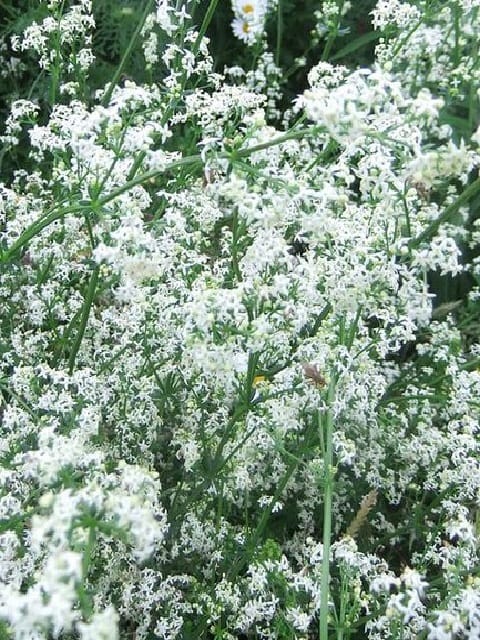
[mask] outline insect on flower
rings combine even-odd
[[[321,388],[325,387],[326,381],[318,369],[316,365],[313,365],[309,363],[303,363],[302,367],[305,378],[312,382],[316,387]]]

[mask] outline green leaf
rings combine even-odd
[[[374,31],[373,32],[369,32],[357,38],[342,48],[330,58],[332,62],[333,61],[340,59],[370,43],[380,38],[382,32]]]
[[[446,113],[441,113],[440,118],[440,123],[449,125],[452,127],[453,131],[469,139],[472,133],[471,127],[469,122],[467,118],[463,118]]]

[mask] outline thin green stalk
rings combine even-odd
[[[242,282],[243,278],[240,270],[238,256],[238,248],[237,244],[239,239],[238,218],[238,214],[236,209],[233,214],[232,225],[232,241],[231,248],[232,262],[232,266],[233,272],[238,283]]]
[[[412,238],[409,243],[409,248],[414,248],[419,246],[423,242],[431,239],[435,234],[441,225],[449,220],[461,207],[465,205],[477,195],[480,191],[480,178],[477,178],[474,182],[469,185],[460,195],[457,200],[447,207],[442,214],[427,227],[420,235],[415,238]]]
[[[455,44],[453,54],[454,52],[454,58],[455,66],[458,66],[460,63],[461,54],[460,47],[460,12],[457,4],[454,9],[454,32]]]
[[[82,309],[80,308],[74,315],[68,324],[63,333],[58,339],[58,343],[54,345],[54,350],[51,361],[51,365],[56,368],[62,357],[65,350],[65,345],[67,345],[70,339],[71,334],[78,321],[78,320],[81,315]]]
[[[38,417],[34,410],[7,384],[3,381],[7,379],[0,379],[0,389],[2,389],[12,397],[24,411],[28,413],[32,418],[37,419]],[[2,406],[1,403],[0,401],[0,406]]]
[[[90,524],[88,538],[84,549],[82,561],[82,576],[84,580],[88,577],[88,575],[90,568],[93,551],[96,539],[96,528],[94,524]]]
[[[280,55],[282,43],[283,29],[282,0],[278,0],[277,13],[277,21],[276,42],[275,63],[277,67],[279,67],[280,61]]]
[[[91,566],[94,547],[96,542],[97,534],[95,523],[91,522],[89,528],[87,541],[83,550],[82,565],[82,582],[79,588],[79,600],[80,608],[84,617],[88,619],[91,615],[93,611],[93,604],[92,597],[85,587],[85,585]]]
[[[165,167],[159,170],[153,170],[144,173],[130,180],[120,187],[112,191],[98,201],[98,205],[101,207],[113,200],[133,187],[153,179],[160,175],[176,169],[180,167],[195,164],[201,164],[202,161],[199,153],[194,155],[185,157],[171,163]]]
[[[406,34],[405,38],[402,40],[399,36],[398,43],[392,52],[394,58],[399,52],[407,43],[411,37],[421,26],[424,20],[423,16]]]
[[[346,590],[342,581],[342,589],[340,605],[339,622],[337,632],[337,640],[343,640],[344,638],[345,621],[346,615],[346,604],[345,600],[346,596]]]
[[[335,398],[336,386],[336,377],[333,375],[328,388],[327,397],[327,407],[323,421],[321,412],[319,415],[319,431],[324,430],[325,439],[324,482],[323,538],[322,564],[321,571],[321,594],[319,626],[319,640],[328,640],[328,615],[329,593],[330,563],[330,553],[332,522],[332,507],[334,478],[333,457],[333,430],[334,422],[332,406]]]
[[[81,345],[90,313],[91,308],[94,298],[97,286],[99,273],[99,266],[96,266],[93,270],[91,275],[89,284],[82,311],[79,328],[69,359],[68,365],[70,374],[72,374],[74,369],[76,356]]]
[[[232,581],[240,572],[245,563],[249,558],[246,556],[254,552],[267,526],[275,504],[281,497],[290,479],[302,463],[302,456],[311,449],[312,444],[310,438],[311,433],[307,433],[305,438],[304,445],[301,449],[299,458],[293,456],[282,478],[278,483],[275,491],[269,503],[265,508],[262,513],[256,527],[248,541],[248,547],[244,551],[239,553],[231,564],[229,571],[227,573],[228,580]],[[206,628],[206,623],[204,618],[195,630],[196,632],[195,638],[201,638]]]
[[[240,572],[245,564],[250,558],[247,557],[248,552],[253,553],[256,548],[267,525],[276,502],[278,501],[290,479],[298,466],[298,462],[293,461],[288,466],[282,478],[277,485],[275,492],[270,501],[263,511],[256,527],[248,542],[248,548],[238,554],[231,564],[229,569],[226,574],[226,579],[232,581]],[[208,624],[204,616],[199,622],[194,631],[195,635],[192,637],[199,638],[203,638]]]
[[[187,503],[179,512],[176,506],[181,495],[182,490],[184,486],[183,481],[178,487],[175,493],[170,509],[170,518],[172,523],[170,527],[169,536],[174,537],[178,532],[183,516],[191,505],[196,502],[201,495],[205,494],[214,481],[222,472],[228,463],[254,433],[256,427],[247,432],[244,438],[224,457],[222,456],[225,445],[230,438],[233,420],[230,420],[225,430],[225,434],[222,438],[217,448],[210,465],[210,472],[208,476],[204,478],[202,482],[193,488],[190,492]]]
[[[102,106],[108,105],[114,89],[117,85],[122,73],[140,34],[146,20],[154,5],[154,0],[147,0],[145,7],[139,22],[125,50],[121,60],[106,91],[103,96],[101,102]]]
[[[78,213],[85,210],[90,205],[82,203],[70,206],[57,210],[56,208],[48,210],[46,214],[27,228],[10,248],[1,256],[0,261],[5,262],[11,258],[21,249],[34,237],[40,233],[45,228],[57,220],[58,220],[71,213]]]
[[[318,432],[319,436],[320,448],[322,455],[322,456],[324,460],[326,455],[325,442],[325,435],[324,431],[322,427],[322,414],[320,410],[317,410],[317,414]]]
[[[334,27],[329,34],[322,53],[322,62],[327,60],[334,42],[338,34],[338,30],[339,28],[344,4],[344,0],[340,0],[338,7],[338,11]]]
[[[468,105],[469,104],[468,110],[468,114],[469,132],[471,133],[474,129],[476,124],[477,116],[477,89],[476,85],[473,81],[470,84]],[[477,49],[474,55],[475,62],[473,66],[474,69],[477,69],[478,65],[479,57],[479,53]]]
[[[0,9],[4,12],[8,14],[11,19],[17,19],[19,11],[16,13],[10,5],[10,3],[5,3],[0,1]]]
[[[54,33],[55,41],[55,57],[54,62],[50,70],[50,75],[51,79],[49,91],[49,98],[51,107],[55,106],[57,91],[60,80],[60,70],[62,58],[61,51],[60,32],[61,28],[60,24],[64,9],[64,2],[62,2],[57,13],[57,22],[56,29]]]
[[[37,285],[40,286],[46,282],[48,275],[53,263],[53,255],[49,255],[51,256],[48,258],[46,266],[43,269],[39,270],[39,272],[37,276]]]
[[[219,0],[211,0],[196,39],[192,49],[194,56],[200,48],[203,38],[212,19],[218,4]]]
[[[295,128],[281,135],[266,142],[242,149],[236,151],[232,154],[222,153],[224,154],[219,154],[221,158],[228,158],[232,157],[233,161],[237,157],[244,158],[242,157],[247,157],[258,151],[264,150],[273,146],[276,146],[290,140],[299,139],[308,135],[315,135],[322,129],[318,127],[307,127],[303,128]]]
[[[253,534],[249,541],[248,547],[252,552],[256,549],[259,541],[268,523],[270,517],[273,511],[274,506],[278,502],[290,479],[299,466],[299,462],[296,459],[290,462],[284,475],[277,485],[276,489],[269,503],[264,509]],[[228,575],[229,578],[236,576],[242,565],[245,559],[243,555],[236,560],[238,561],[233,563],[231,571]]]

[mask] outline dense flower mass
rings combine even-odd
[[[279,46],[290,15],[281,2],[232,0],[233,30],[247,56],[219,69],[208,34],[215,20],[228,20],[215,3],[147,2],[113,72],[101,76],[94,49],[99,28],[90,0],[40,1],[2,42],[0,53],[13,84],[34,64],[44,91],[12,91],[1,129],[0,238],[1,354],[0,381],[0,638],[108,640],[243,639],[460,640],[480,636],[479,519],[480,510],[479,179],[480,114],[479,1],[377,1],[370,14],[372,30],[353,39],[354,2],[326,1],[309,16],[316,55],[292,100]],[[368,66],[355,64],[355,51],[374,41],[377,47]],[[142,75],[121,75],[133,50],[142,57]],[[279,27],[271,45],[271,20]]]

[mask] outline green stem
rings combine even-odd
[[[348,593],[348,589],[345,584],[345,577],[346,576],[342,575],[341,582],[340,610],[339,615],[339,623],[337,631],[337,640],[344,640],[344,634],[346,615],[346,608]]]
[[[460,63],[461,52],[460,51],[460,14],[459,7],[455,5],[454,12],[454,30],[455,44],[453,54],[454,52],[454,58],[455,66],[458,66]]]
[[[333,462],[333,428],[334,424],[333,413],[333,403],[335,398],[336,384],[336,379],[333,375],[328,388],[327,397],[327,407],[324,424],[319,412],[319,430],[324,429],[325,436],[324,485],[323,536],[322,566],[321,569],[321,594],[319,628],[319,640],[328,640],[328,616],[329,594],[330,560],[331,531],[332,527],[332,510],[334,475]]]
[[[470,82],[469,99],[468,117],[469,129],[470,136],[473,131],[476,125],[477,108],[478,102],[476,97],[477,95],[477,88],[474,82]],[[478,69],[479,53],[477,49],[474,55],[475,62],[473,66],[474,69]],[[478,21],[478,15],[477,18]]]
[[[290,140],[297,139],[310,135],[314,135],[319,132],[320,128],[318,127],[306,127],[304,128],[300,128],[294,129],[269,141],[262,143],[253,146],[238,150],[235,153],[236,157],[247,157],[256,152],[267,149],[273,146],[276,146]],[[219,154],[221,158],[230,157],[230,154],[222,153],[224,154]]]
[[[11,19],[18,19],[19,10],[17,13],[13,10],[11,6],[8,5],[11,3],[5,3],[0,1],[0,9],[4,12],[8,14]]]
[[[71,213],[78,213],[89,207],[85,203],[79,203],[81,204],[71,206],[58,210],[55,209],[48,211],[46,215],[35,222],[23,232],[10,249],[7,250],[2,256],[1,261],[3,262],[7,261],[12,257],[34,237],[40,233],[45,228],[57,220],[58,220]]]
[[[89,619],[93,611],[93,601],[91,596],[86,590],[85,585],[90,569],[92,558],[94,548],[97,536],[96,527],[92,523],[89,527],[88,538],[83,551],[82,564],[82,582],[79,588],[79,602],[83,617]]]
[[[238,283],[242,282],[243,278],[240,270],[238,256],[238,243],[239,237],[238,218],[238,214],[236,209],[233,214],[232,225],[232,242],[231,247],[232,263],[232,267],[234,275]]]
[[[409,248],[414,248],[419,246],[423,242],[431,239],[438,230],[441,225],[449,220],[461,207],[465,205],[477,195],[480,191],[480,178],[477,178],[474,182],[469,185],[460,195],[457,200],[447,207],[442,214],[427,227],[420,235],[415,238],[412,238],[409,243]]]
[[[284,475],[278,484],[274,494],[269,503],[265,508],[255,529],[248,542],[248,546],[244,551],[239,553],[231,563],[226,575],[228,581],[233,582],[236,577],[245,565],[249,561],[255,550],[267,525],[275,504],[278,501],[290,479],[298,466],[298,462],[292,462],[287,468]],[[205,615],[198,622],[191,637],[198,638],[203,638],[208,625]]]
[[[276,44],[275,63],[277,67],[279,67],[280,61],[280,56],[282,40],[283,30],[282,0],[278,0],[277,15],[277,23]]]
[[[290,462],[284,475],[278,484],[276,489],[269,503],[265,508],[263,512],[252,536],[249,541],[249,548],[252,553],[258,546],[258,543],[263,534],[273,510],[274,507],[282,495],[290,479],[299,466],[299,462],[296,459]],[[229,578],[236,576],[245,560],[243,556],[237,562],[233,564]]]
[[[422,26],[424,19],[423,15],[422,18],[407,32],[405,37],[403,40],[399,37],[397,38],[398,42],[396,46],[392,52],[394,58],[399,52],[407,43],[411,36]]]
[[[334,42],[338,34],[338,30],[339,28],[344,4],[344,0],[340,0],[340,2],[338,5],[338,12],[336,18],[335,24],[333,28],[329,33],[321,58],[323,62],[327,60]]]
[[[62,59],[60,38],[61,20],[64,10],[64,2],[62,2],[57,14],[57,20],[56,29],[54,33],[55,42],[54,46],[55,54],[55,58],[50,73],[51,79],[49,91],[49,98],[51,107],[53,108],[56,102],[56,97],[60,79],[60,74]]]
[[[196,154],[194,155],[185,157],[171,163],[162,169],[158,170],[153,170],[144,173],[130,180],[120,187],[112,191],[98,201],[100,207],[113,200],[133,187],[141,184],[157,177],[160,175],[176,169],[180,167],[195,164],[201,164],[202,160],[200,154]]]
[[[91,276],[81,315],[80,324],[77,336],[73,345],[68,364],[70,374],[72,374],[74,369],[76,356],[81,345],[90,313],[91,308],[95,294],[98,281],[99,271],[99,266],[96,266],[93,270]]]
[[[204,18],[198,34],[192,49],[193,54],[196,55],[199,49],[204,36],[209,25],[213,17],[215,11],[217,7],[219,0],[211,0],[211,1]]]
[[[148,0],[145,7],[139,22],[127,46],[120,62],[109,85],[102,98],[101,105],[104,106],[108,105],[114,89],[117,85],[128,59],[129,58],[148,16],[151,11],[154,4],[154,0]]]

